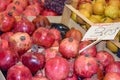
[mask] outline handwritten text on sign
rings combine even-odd
[[[90,28],[86,33],[83,38],[82,41],[87,40],[94,40],[98,39],[105,40],[113,40],[120,29],[120,22],[116,23],[112,23],[100,24],[96,24],[90,27]]]

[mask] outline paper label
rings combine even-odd
[[[99,39],[104,40],[114,40],[115,37],[118,32],[119,32],[120,28],[120,22],[116,22],[118,23],[106,23],[100,24],[96,24],[90,27],[89,29],[84,36],[82,40],[82,41],[89,40],[95,40]]]

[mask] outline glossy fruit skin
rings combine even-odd
[[[67,32],[65,36],[68,37],[72,37],[79,41],[80,42],[82,38],[82,33],[78,30],[74,28],[71,29]]]
[[[45,56],[46,61],[59,55],[59,54],[58,50],[50,48],[48,48],[44,50],[43,53]]]
[[[6,32],[2,34],[1,37],[1,38],[6,40],[9,41],[10,37],[15,33],[12,32]]]
[[[54,57],[56,58],[52,58],[47,61],[45,65],[45,70],[46,76],[49,78],[47,79],[54,80],[63,80],[68,76],[69,72],[69,64],[66,59],[65,59],[61,57]],[[51,72],[51,70],[52,70],[52,71]]]
[[[34,74],[39,70],[43,68],[45,63],[45,58],[43,54],[39,53],[29,52],[27,52],[23,55],[22,55],[21,59],[22,63],[30,69],[33,74]]]
[[[25,66],[21,64],[17,64],[13,66],[8,70],[7,75],[7,80],[31,80],[32,79],[32,75],[29,69]]]
[[[64,38],[61,42],[59,47],[59,51],[62,55],[63,57],[68,58],[72,58],[77,56],[79,48],[79,41],[71,37],[69,38]]]
[[[120,78],[120,74],[116,72],[111,72],[107,73],[103,79],[104,80],[119,80]]]
[[[51,10],[46,10],[48,9],[44,10],[41,14],[43,16],[56,16],[59,15],[55,12]]]
[[[58,29],[61,33],[62,39],[66,37],[65,36],[66,32],[70,30],[68,27],[63,24],[57,23],[51,23],[51,28],[53,28]]]
[[[13,0],[12,4],[13,3],[17,5],[20,6],[24,9],[28,6],[28,0]]]
[[[6,13],[11,15],[14,16],[20,16],[24,9],[19,5],[16,3],[10,3],[5,11]]]
[[[105,71],[105,73],[112,72],[116,72],[120,73],[120,62],[118,61],[116,61],[106,66]]]
[[[96,57],[98,61],[100,61],[101,64],[105,67],[115,61],[113,57],[109,52],[105,51],[101,51],[97,52],[97,53]]]
[[[15,34],[11,36],[9,41],[10,45],[10,47],[17,51],[18,52],[20,56],[24,54],[27,50],[31,48],[32,44],[32,41],[30,35],[26,33],[22,32],[16,32],[18,33],[13,33]]]
[[[38,46],[42,46],[46,48],[47,48],[51,47],[55,40],[55,38],[53,34],[49,32],[49,29],[43,27],[39,27],[33,34],[32,36],[33,42],[34,43],[40,45]]]
[[[62,38],[59,30],[52,28],[51,30],[50,28],[50,32],[55,36],[55,40],[59,42],[60,42]]]
[[[25,10],[25,11],[29,10],[31,12],[35,13],[36,17],[37,16],[41,13],[42,8],[41,8],[39,3],[34,3],[36,4],[28,5]],[[24,14],[22,15],[28,14],[24,12],[23,11]],[[30,16],[30,15],[26,15],[26,16]],[[31,16],[35,16],[33,15],[31,15]],[[29,13],[29,12],[28,11],[28,13]]]
[[[31,34],[35,31],[35,27],[34,24],[27,19],[28,18],[22,17],[21,20],[17,21],[14,25],[13,33],[14,31],[15,33],[18,32],[25,32],[29,34],[29,35],[33,35]]]
[[[3,39],[0,37],[0,49],[8,48],[9,46],[9,42],[7,40]]]
[[[91,56],[95,57],[97,53],[97,49],[95,45],[87,49],[80,53],[78,54],[82,55],[86,55],[87,54]],[[79,46],[79,50],[83,49],[85,47],[91,43],[90,41],[82,41],[84,42],[80,42]]]
[[[3,48],[5,49],[0,49],[0,69],[4,71],[8,71],[7,70],[18,62],[18,59],[19,57],[17,52],[9,48]]]
[[[96,59],[94,57],[87,55],[80,55],[80,57],[79,55],[75,61],[75,63],[74,68],[77,75],[81,77],[88,78],[92,76],[93,74],[97,73],[98,65]]]
[[[32,22],[35,26],[36,28],[43,27],[50,28],[50,22],[47,17],[43,16],[39,16],[41,15],[37,16],[34,20],[33,18]]]
[[[10,31],[12,29],[15,22],[15,18],[8,14],[0,14],[0,25],[1,23],[0,27],[0,31],[5,32]]]

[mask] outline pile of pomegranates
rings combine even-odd
[[[58,13],[50,9],[47,9],[44,4],[45,1],[43,0],[0,0],[0,13],[9,14],[13,16],[18,16],[22,15],[27,16],[35,16],[40,15],[49,16],[47,15],[52,16],[57,16],[58,14]]]
[[[103,50],[101,51],[97,51],[96,45],[93,46],[87,49],[80,53],[78,51],[90,44],[93,41],[81,41],[83,34],[78,30],[74,28],[70,28],[60,23],[50,23],[47,17],[43,16],[39,16],[30,21],[25,17],[23,16],[18,17],[20,18],[16,18],[10,14],[1,14],[0,17],[0,23],[2,23],[2,25],[0,25],[0,32],[2,32],[0,36],[0,69],[4,74],[5,72],[5,78],[8,80],[114,80],[119,80],[120,78],[120,62],[115,60],[112,55],[108,52]],[[24,4],[23,8],[28,5]],[[20,3],[16,2],[14,3],[18,4]]]

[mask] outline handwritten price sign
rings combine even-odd
[[[95,40],[99,39],[104,40],[114,40],[115,37],[118,32],[119,32],[120,28],[120,22],[116,22],[118,23],[110,23],[100,24],[96,24],[90,27],[90,28],[86,33],[83,38],[82,41],[87,40]]]

